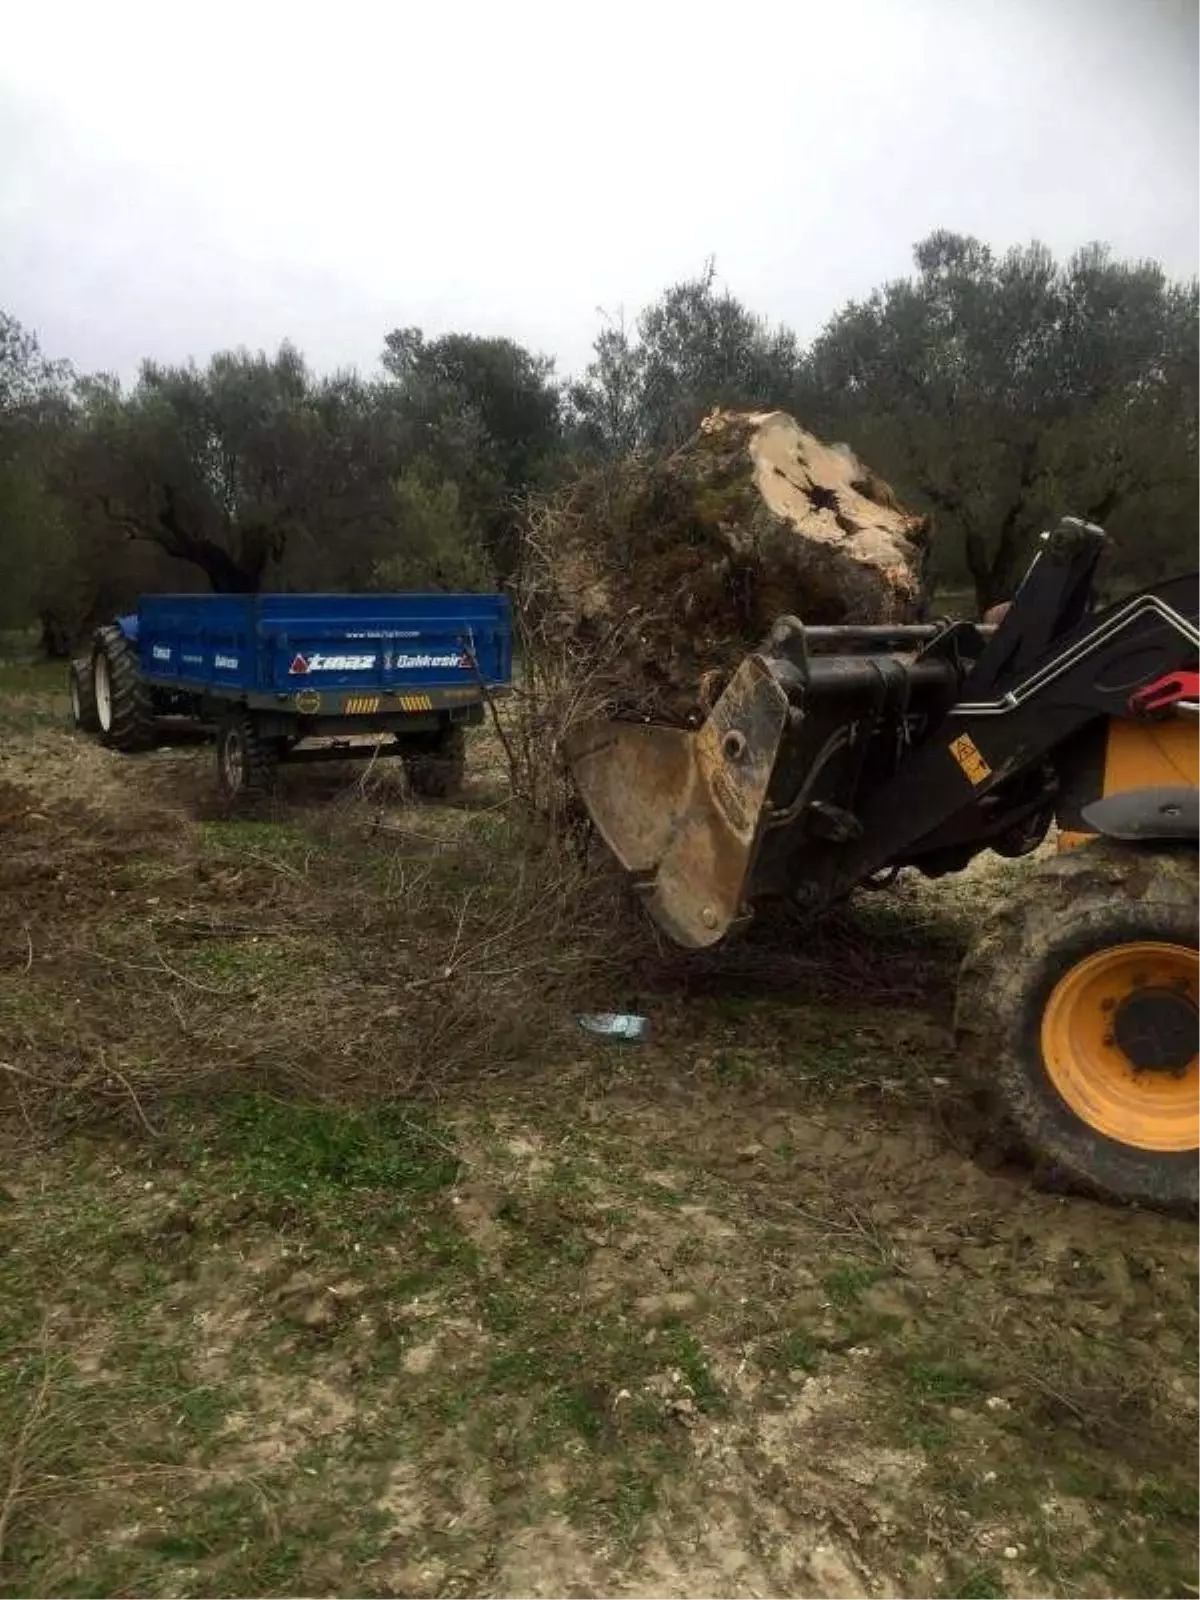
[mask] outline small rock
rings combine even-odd
[[[686,1426],[690,1427],[694,1425],[697,1418],[697,1409],[693,1399],[685,1395],[672,1400],[668,1406],[667,1410]]]

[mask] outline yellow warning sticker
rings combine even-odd
[[[382,696],[365,694],[347,696],[343,702],[343,714],[372,714],[379,710]]]
[[[970,736],[964,733],[949,743],[949,752],[972,784],[977,786],[983,783],[992,774],[992,769]]]
[[[295,709],[303,714],[317,714],[321,708],[321,697],[318,691],[311,689],[299,691],[294,697]]]

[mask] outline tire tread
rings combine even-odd
[[[1196,1154],[1140,1152],[1086,1128],[1059,1100],[1028,1040],[1035,1022],[1029,1007],[1037,1004],[1072,949],[1158,936],[1196,944],[1197,851],[1186,849],[1161,850],[1096,841],[1037,864],[1014,895],[998,907],[979,931],[960,968],[955,1024],[961,1060],[1001,1130],[1018,1140],[1035,1162],[1074,1187],[1120,1201],[1191,1211],[1197,1202]]]
[[[94,663],[96,656],[103,654],[108,660],[112,711],[111,727],[107,732],[98,726],[101,740],[112,748],[128,753],[150,748],[154,740],[154,720],[150,691],[142,675],[135,650],[118,626],[111,624],[98,630],[93,657],[93,699],[94,695]]]

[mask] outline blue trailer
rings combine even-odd
[[[228,801],[254,800],[268,789],[277,762],[347,758],[399,754],[415,791],[445,797],[463,780],[466,726],[482,721],[487,701],[511,686],[512,630],[509,601],[496,594],[263,595],[163,595],[142,597],[136,612],[96,631],[89,656],[72,662],[70,685],[75,725],[123,752],[149,748],[164,717],[183,717],[216,730],[218,783]]]

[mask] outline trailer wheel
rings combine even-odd
[[[149,748],[153,744],[154,726],[150,691],[142,676],[136,652],[119,627],[111,624],[97,631],[91,664],[93,692],[99,736],[106,745],[125,753]]]
[[[466,761],[465,729],[460,725],[449,727],[437,736],[437,742],[425,750],[421,750],[403,758],[407,778],[414,793],[431,799],[445,799],[453,797],[461,790],[465,779]]]
[[[216,757],[218,786],[223,799],[231,806],[253,805],[267,797],[273,789],[278,757],[276,745],[261,735],[256,718],[246,710],[224,716],[217,729]]]
[[[1153,850],[1098,840],[1046,862],[1030,872],[1017,894],[982,928],[962,967],[956,1020],[961,1052],[979,1088],[1040,1165],[1069,1184],[1116,1200],[1191,1211],[1197,1204],[1200,1133],[1200,1071],[1198,1063],[1197,853],[1193,850]]]
[[[68,672],[68,689],[70,698],[72,727],[78,732],[90,734],[99,733],[100,727],[97,712],[93,674],[90,661],[85,658],[71,661]]]

